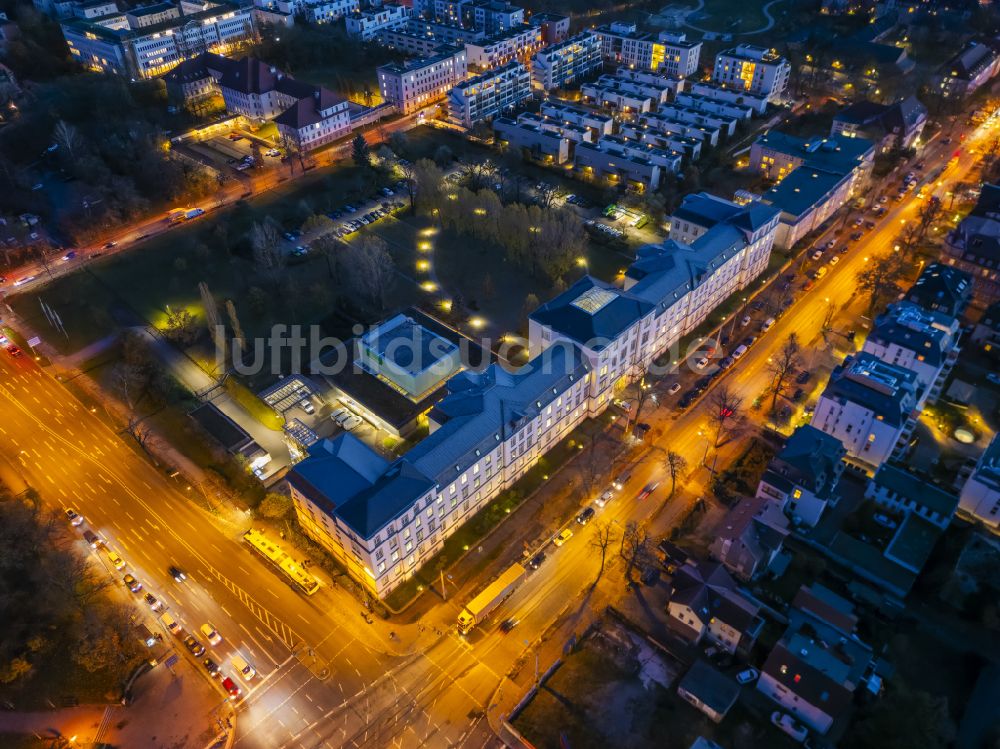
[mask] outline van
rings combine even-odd
[[[256,675],[256,670],[239,654],[237,654],[232,657],[231,662],[236,671],[238,671],[244,680],[249,681]]]
[[[761,328],[762,332],[766,332],[774,325],[776,321],[774,317],[769,317],[763,324]]]
[[[84,539],[90,544],[91,548],[96,549],[101,545],[101,540],[92,530],[88,529],[83,532]]]
[[[748,346],[742,344],[733,351],[732,356],[733,359],[738,359],[744,355],[748,350]]]
[[[177,621],[168,613],[162,613],[159,618],[164,627],[173,635],[180,636],[183,630]]]

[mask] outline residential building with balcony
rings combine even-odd
[[[974,468],[962,486],[959,501],[959,509],[962,515],[983,524],[995,532],[1000,531],[1000,436],[995,435],[986,449],[979,458]]]
[[[711,82],[691,82],[689,88],[689,92],[718,102],[750,107],[755,115],[763,115],[766,111],[769,100],[767,96],[740,89],[736,89],[722,84]]]
[[[466,42],[467,61],[469,66],[482,70],[489,70],[513,61],[520,61],[527,64],[534,54],[543,47],[541,29],[525,24],[479,41]]]
[[[574,164],[576,171],[586,178],[606,182],[613,185],[625,184],[640,190],[654,190],[658,188],[665,173],[675,174],[680,171],[682,156],[648,145],[630,142],[614,136],[604,136],[595,143],[584,142],[578,144],[575,151]]]
[[[714,81],[727,87],[765,96],[769,101],[778,102],[783,100],[791,69],[788,61],[773,50],[747,44],[741,44],[736,47],[719,52],[716,58],[712,77]]]
[[[658,112],[645,114],[639,118],[639,124],[648,131],[669,135],[676,135],[699,140],[705,148],[717,146],[720,138],[720,128],[707,124],[694,124],[684,122],[674,116]]]
[[[541,105],[540,113],[547,118],[568,125],[589,129],[595,137],[591,140],[596,140],[603,136],[611,135],[614,128],[614,119],[610,116],[599,113],[589,109],[575,106],[556,99],[544,99]]]
[[[448,95],[449,120],[470,129],[475,124],[509,112],[519,107],[532,96],[529,72],[523,64],[516,60],[462,82],[453,88]]]
[[[386,4],[379,7],[356,11],[346,16],[345,23],[346,31],[349,36],[364,41],[372,41],[383,31],[401,28],[408,22],[411,16],[412,9],[406,5]]]
[[[493,127],[497,141],[507,148],[522,152],[532,159],[558,164],[566,163],[571,157],[571,141],[559,131],[543,127],[540,123],[533,122],[522,114],[515,120],[505,117],[498,117],[493,122]]]
[[[966,273],[972,278],[973,297],[977,305],[987,306],[1000,300],[1000,185],[984,184],[975,208],[946,236],[944,247],[945,255],[943,262],[950,266]]]
[[[757,487],[756,496],[766,498],[777,503],[796,526],[801,525],[815,527],[827,507],[836,504],[839,498],[837,487],[845,466],[844,459],[847,453],[841,441],[810,425],[799,426],[789,437],[781,450],[769,463]]]
[[[657,114],[667,117],[682,123],[709,128],[717,129],[726,137],[734,136],[736,127],[741,118],[706,112],[700,109],[696,105],[681,105],[675,101],[659,108]]]
[[[354,13],[359,10],[359,0],[305,0],[299,5],[302,16],[312,23],[317,24],[333,23]]]
[[[740,121],[749,121],[755,114],[754,106],[748,104],[723,101],[711,96],[686,91],[677,95],[674,101],[680,105],[690,107],[707,114],[719,115],[734,118]]]
[[[875,319],[873,326],[863,345],[863,350],[888,363],[908,369],[915,373],[918,386],[926,392],[924,401],[932,403],[938,399],[945,380],[952,369],[959,353],[959,339],[962,331],[958,320],[945,314],[924,309],[910,302],[903,301],[890,305],[886,311]]]
[[[381,30],[378,34],[379,41],[384,45],[410,55],[425,57],[437,56],[455,47],[463,47],[467,44],[483,41],[487,37],[484,32],[474,29],[468,29],[456,23],[433,22],[412,17],[401,26]]]
[[[623,121],[620,127],[619,135],[626,140],[646,145],[680,155],[690,161],[696,160],[701,157],[702,144],[701,140],[667,132],[660,132],[650,129],[646,126]]]
[[[92,70],[123,75],[132,78],[153,78],[167,72],[181,62],[206,51],[224,55],[236,50],[256,39],[253,8],[221,2],[199,4],[197,10],[184,3],[169,10],[156,5],[155,16],[163,15],[165,19],[154,24],[132,26],[130,21],[115,22],[112,27],[105,26],[100,18],[92,20],[75,18],[61,22],[60,26],[72,57],[78,63]],[[145,19],[145,14],[133,10],[133,17]]]
[[[541,13],[534,13],[529,20],[530,24],[539,28],[542,32],[543,43],[547,46],[559,44],[569,38],[570,22],[569,16],[546,12]]]
[[[924,395],[917,382],[917,375],[911,370],[887,363],[866,352],[850,355],[832,372],[827,386],[820,397],[811,421],[811,425],[838,439],[847,450],[847,455],[869,470],[874,469],[901,452],[910,438]]]
[[[584,102],[590,105],[615,112],[624,118],[628,118],[652,111],[654,104],[653,99],[646,94],[638,91],[633,87],[621,86],[617,81],[606,81],[585,83],[580,88]]]
[[[532,85],[538,90],[546,92],[558,88],[562,88],[579,81],[600,69],[603,64],[600,52],[600,40],[593,32],[587,31],[540,50],[533,56],[531,64]]]
[[[664,31],[657,35],[638,31],[635,24],[616,22],[594,30],[601,42],[602,55],[605,61],[631,68],[658,72],[680,78],[688,78],[698,71],[702,42],[688,42],[683,33]]]
[[[731,654],[749,652],[760,633],[764,623],[758,606],[742,594],[724,567],[716,562],[688,562],[677,571],[671,582],[671,592],[667,608],[667,625],[680,638],[696,645],[706,641]]]
[[[449,50],[436,56],[380,66],[376,71],[383,100],[392,104],[403,114],[409,114],[439,102],[446,97],[449,91],[464,80],[467,75],[466,52],[464,48]]]
[[[595,142],[596,138],[592,129],[572,124],[542,115],[530,112],[523,112],[518,114],[517,120],[518,124],[527,124],[566,139],[571,143],[569,157],[572,157],[572,144],[582,142]]]

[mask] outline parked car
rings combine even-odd
[[[595,514],[595,510],[591,507],[587,507],[576,516],[576,522],[581,525],[586,525],[593,518]]]
[[[667,393],[671,395],[676,394],[682,387],[680,382],[675,382],[668,388]]]
[[[797,721],[791,715],[778,711],[774,711],[771,715],[771,720],[772,724],[792,738],[796,742],[801,743],[808,737],[808,729]]]
[[[230,699],[234,700],[240,697],[241,693],[240,687],[229,677],[225,677],[222,683],[223,688],[229,693]]]
[[[751,321],[751,317],[750,315],[746,315],[742,318],[740,323],[741,327],[745,327],[749,325]]]
[[[543,552],[539,552],[530,559],[528,563],[529,568],[533,570],[537,570],[545,560],[546,556]]]
[[[205,652],[205,647],[192,635],[188,635],[183,641],[186,648],[196,657],[201,657]]]
[[[873,521],[879,525],[891,530],[896,529],[898,525],[897,522],[883,513],[877,513],[873,515]]]
[[[552,538],[555,546],[559,547],[566,543],[573,535],[572,529],[565,528]]]
[[[80,526],[84,521],[84,517],[68,507],[65,511],[65,515],[73,527]]]
[[[606,489],[594,502],[600,507],[604,507],[613,499],[614,495],[614,489]]]
[[[205,668],[209,675],[215,678],[221,676],[218,664],[210,658],[206,658],[203,662]]]
[[[143,586],[134,576],[130,574],[123,575],[123,582],[129,589],[132,593],[137,593],[141,591]]]
[[[146,604],[150,606],[151,610],[155,612],[161,610],[163,606],[162,602],[156,598],[153,594],[147,592],[144,596],[144,600]]]
[[[749,668],[742,671],[737,674],[736,679],[739,684],[744,685],[754,682],[759,678],[759,671],[754,668]]]

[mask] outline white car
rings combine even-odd
[[[85,520],[83,516],[75,512],[73,509],[68,508],[65,510],[65,514],[71,525],[77,527],[81,525]]]
[[[347,418],[342,421],[340,425],[344,430],[348,432],[352,431],[361,425],[364,422],[361,418],[353,414],[349,414]]]
[[[708,365],[709,361],[709,357],[704,357],[697,361],[695,365],[697,369],[704,369]]]
[[[799,723],[790,715],[775,710],[771,715],[771,722],[795,741],[801,743],[808,737],[808,729]]]
[[[595,500],[595,504],[602,508],[612,500],[614,496],[614,492],[612,489],[608,489]]]
[[[299,405],[306,414],[312,415],[316,411],[312,403],[309,399],[302,399],[299,404]]]
[[[681,386],[680,382],[676,382],[667,390],[668,394],[672,395],[678,393],[682,386]]]
[[[330,417],[336,424],[341,425],[343,421],[351,415],[349,411],[345,408],[339,408],[332,412]]]
[[[201,632],[210,644],[214,646],[220,644],[223,639],[212,624],[206,623],[200,626]]]

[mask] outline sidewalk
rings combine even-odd
[[[161,664],[139,677],[132,688],[133,702],[127,707],[116,705],[83,706],[46,712],[14,713],[0,712],[0,734],[25,734],[47,739],[61,736],[71,740],[74,746],[81,747],[104,744],[130,749],[134,747],[146,749],[202,749],[217,736],[234,714],[230,702],[187,661],[181,658],[171,670]]]

